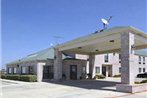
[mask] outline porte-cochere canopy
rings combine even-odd
[[[87,54],[99,54],[115,52],[120,52],[121,44],[121,33],[130,32],[134,34],[134,45],[131,47],[135,50],[147,48],[147,34],[144,33],[144,32],[137,29],[131,26],[124,26],[120,27],[116,27],[104,30],[105,31],[93,33],[89,35],[72,40],[62,44],[58,46],[59,50],[59,51],[63,51],[68,53],[72,53]]]
[[[116,85],[116,89],[119,91],[132,92],[136,92],[140,91],[147,90],[146,88],[143,88],[139,86],[138,87],[134,86],[133,86],[137,71],[137,65],[134,53],[134,50],[144,49],[147,48],[147,34],[133,27],[129,26],[125,27],[116,27],[104,30],[100,32],[98,32],[82,37],[72,40],[57,46],[56,49],[56,57],[57,57],[54,64],[54,79],[61,79],[62,77],[62,67],[61,52],[83,54],[89,55],[89,72],[91,75],[91,77],[93,73],[94,59],[94,55],[99,54],[116,52],[120,52],[121,56],[121,84]]]

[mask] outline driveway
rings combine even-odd
[[[146,93],[147,95],[147,92],[143,92],[134,94],[118,92],[115,89],[115,85],[119,83],[120,80],[115,78],[116,79],[108,78],[110,79],[102,80],[77,80],[73,81],[69,80],[70,81],[54,82],[37,82],[33,83],[14,81],[9,81],[8,85],[5,81],[3,81],[2,90],[2,98],[13,98],[11,97],[18,98],[56,98],[147,98]]]

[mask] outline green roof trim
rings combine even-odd
[[[135,50],[135,54],[137,55],[146,56],[147,58],[147,49],[142,49],[140,50]]]
[[[29,55],[21,59],[8,63],[8,65],[13,64],[15,64],[23,62],[33,61],[37,60],[41,60],[54,59],[55,55],[54,57],[54,48],[52,47],[50,48],[48,48],[43,50]],[[72,58],[72,57],[64,53],[62,55],[63,58],[61,59],[71,58]]]

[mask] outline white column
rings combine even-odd
[[[42,81],[43,75],[43,65],[44,67],[45,63],[37,63],[37,81],[40,82]]]
[[[54,66],[54,80],[61,80],[62,78],[62,52],[60,51],[57,50],[59,49],[55,49],[55,53]]]
[[[134,45],[134,34],[127,32],[129,33],[122,33],[121,36],[121,83],[124,84],[134,84],[135,74],[134,72],[136,72],[136,66],[138,65],[135,65],[134,51],[132,46]]]
[[[93,74],[94,70],[94,65],[95,59],[95,55],[91,55],[90,53],[89,58],[89,74],[92,76],[89,78],[93,78],[94,76],[94,72]]]

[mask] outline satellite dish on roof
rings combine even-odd
[[[103,18],[101,20],[103,23],[108,25],[109,24],[107,20]]]
[[[111,15],[110,18],[108,20],[103,18],[101,20],[103,24],[103,29],[107,29],[107,25],[108,25],[112,17]]]

